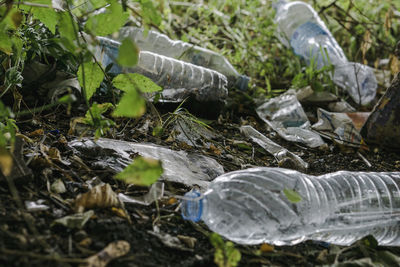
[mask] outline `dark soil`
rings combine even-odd
[[[77,137],[68,134],[71,116],[84,116],[83,109],[77,105],[72,110],[72,114],[68,115],[64,106],[52,111],[17,120],[20,133],[31,138],[32,143],[26,142],[24,150],[25,155],[24,159],[33,173],[32,177],[13,180],[19,198],[14,198],[5,179],[0,180],[0,266],[76,266],[79,259],[83,259],[97,253],[113,241],[122,240],[128,241],[131,247],[129,253],[112,261],[109,266],[212,266],[214,262],[214,249],[209,240],[207,227],[201,223],[196,225],[182,219],[177,208],[179,204],[171,197],[166,196],[157,203],[146,206],[134,204],[125,205],[131,222],[119,216],[109,208],[95,209],[95,214],[82,229],[71,229],[58,225],[53,225],[54,220],[63,216],[74,214],[72,202],[78,194],[88,191],[85,181],[97,177],[104,182],[109,183],[115,192],[125,192],[127,185],[113,179],[113,173],[107,170],[85,169],[73,160],[74,155],[66,142]],[[203,146],[193,147],[169,138],[170,129],[166,129],[161,136],[157,137],[151,134],[157,120],[156,115],[150,112],[137,121],[123,120],[117,122],[119,127],[115,132],[109,133],[106,137],[135,142],[150,142],[167,146],[175,150],[186,150],[195,151],[215,159],[224,166],[226,172],[254,166],[278,166],[276,160],[270,155],[241,135],[239,131],[240,125],[249,124],[284,147],[295,153],[310,164],[308,173],[317,175],[341,170],[362,171],[398,171],[400,164],[400,155],[377,148],[359,149],[336,145],[328,141],[329,146],[327,150],[312,149],[284,141],[266,128],[265,124],[259,120],[251,109],[252,105],[244,102],[240,105],[231,105],[212,121],[211,126],[219,136],[213,142],[214,146],[211,150]],[[309,241],[292,247],[276,247],[271,251],[262,251],[259,246],[236,246],[243,256],[238,266],[309,266],[333,264],[337,255],[338,262],[375,257],[379,251],[391,251],[400,256],[400,250],[381,247],[366,247],[368,242],[357,244],[346,251],[337,246]],[[179,248],[169,247],[161,242],[159,238],[149,232],[154,231],[154,226],[158,227],[162,233],[177,236],[193,237],[196,241],[193,247],[184,244]],[[24,201],[43,199],[50,208],[44,211],[30,212],[25,210]],[[45,156],[41,151],[40,144],[56,148],[60,151],[64,163]],[[58,195],[49,192],[48,185],[57,179],[63,179],[67,192]],[[191,188],[166,182],[166,190],[172,195],[181,195]],[[142,195],[148,190],[142,187],[131,187],[131,191]],[[145,133],[136,130],[143,126],[149,120],[150,126]],[[373,166],[369,168],[360,155],[360,153]],[[247,146],[237,145],[236,141],[246,142]],[[43,128],[43,133],[33,134],[33,132]],[[90,169],[93,162],[84,162]]]

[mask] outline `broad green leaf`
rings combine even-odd
[[[14,30],[18,29],[24,20],[24,16],[21,13],[14,5],[11,9],[1,8],[0,11],[2,15],[1,15],[2,17],[4,13],[5,14],[7,15],[5,17],[0,19],[0,31],[4,31],[8,29],[12,29]]]
[[[12,52],[12,42],[10,38],[6,32],[2,31],[0,31],[0,51],[4,52],[5,54],[10,55]]]
[[[138,117],[144,114],[145,110],[145,102],[144,100],[133,87],[131,89],[124,93],[112,115],[116,117]]]
[[[138,157],[121,172],[116,175],[115,177],[126,182],[126,183],[130,183],[138,185],[148,186],[152,184],[157,181],[163,172],[161,161],[148,158]]]
[[[76,35],[75,30],[78,30],[77,24],[68,12],[60,12],[59,15],[59,21],[58,28],[61,36],[67,39],[72,42],[76,39]]]
[[[55,28],[58,22],[58,15],[56,11],[52,8],[52,1],[50,0],[31,0],[33,1],[28,1],[31,3],[45,5],[49,6],[47,7],[39,7],[24,5],[23,4],[19,6],[21,9],[27,12],[31,12],[34,18],[39,20],[40,21],[54,34],[55,34]]]
[[[123,11],[122,6],[118,1],[114,0],[110,1],[110,5],[107,7],[105,12],[91,17],[86,21],[85,29],[95,35],[101,36],[105,36],[115,32],[119,30],[125,23],[129,17],[128,13]]]
[[[302,199],[300,195],[296,192],[294,190],[285,188],[283,191],[285,195],[290,202],[295,203],[300,202]]]
[[[137,64],[138,60],[139,50],[135,43],[131,41],[131,38],[127,38],[122,41],[122,42],[119,48],[118,56],[117,61],[119,65],[126,67],[131,67]]]
[[[135,87],[134,85],[142,92],[148,92],[146,93],[161,91],[162,89],[161,87],[156,84],[150,79],[140,74],[136,73],[131,73],[127,74],[121,74],[117,76],[113,79],[113,85],[117,88],[123,91],[127,91]]]
[[[81,86],[85,88],[86,92],[86,96],[87,100],[89,100],[95,92],[96,90],[100,85],[104,78],[104,74],[100,67],[96,63],[92,62],[87,62],[82,65],[81,64],[78,70],[78,79],[80,83]],[[83,77],[83,71],[84,69],[84,74],[85,82],[84,84]]]
[[[132,73],[132,76],[134,81],[138,87],[138,89],[142,92],[146,93],[162,91],[162,88],[155,83],[150,79],[140,74],[136,73]]]

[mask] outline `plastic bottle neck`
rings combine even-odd
[[[182,216],[185,220],[189,220],[195,222],[197,222],[201,220],[202,215],[204,206],[203,202],[204,196],[199,191],[195,190],[188,192],[184,195],[184,199],[182,201],[181,212]]]
[[[287,1],[285,0],[278,0],[278,1],[273,3],[272,6],[275,10],[276,11],[278,11],[283,5],[287,4]]]

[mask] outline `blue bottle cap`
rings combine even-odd
[[[181,211],[182,217],[186,220],[190,220],[194,222],[196,222],[200,221],[202,215],[203,209],[203,198],[199,199],[201,195],[200,191],[194,190],[193,191],[187,192],[183,197],[187,198],[182,201]]]

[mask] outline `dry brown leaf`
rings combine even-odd
[[[82,212],[86,209],[100,208],[119,207],[123,207],[123,205],[120,201],[116,193],[114,192],[109,184],[102,185],[98,185],[94,187],[88,192],[78,195],[75,201],[75,210],[78,212]]]
[[[274,251],[274,246],[273,246],[265,243],[260,246],[260,251],[263,252],[270,252]]]
[[[364,35],[362,44],[361,45],[361,49],[364,63],[365,65],[366,58],[365,60],[365,56],[367,52],[371,47],[372,42],[371,35],[370,31],[367,30]]]
[[[9,176],[11,173],[13,165],[13,160],[12,156],[8,150],[4,148],[0,148],[0,167],[2,172],[4,176]]]
[[[43,136],[44,134],[44,129],[38,129],[34,131],[27,134],[28,137],[32,137]]]
[[[395,75],[400,72],[400,62],[396,55],[390,55],[390,68],[392,75]]]
[[[86,259],[86,263],[80,265],[81,267],[85,266],[86,267],[104,267],[112,260],[119,257],[126,255],[130,250],[130,245],[127,241],[119,240],[121,241],[116,241],[111,243],[102,250],[96,254]]]

